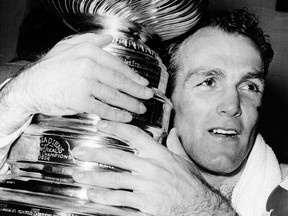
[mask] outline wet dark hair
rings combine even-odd
[[[239,9],[232,11],[211,11],[206,13],[198,24],[194,27],[186,34],[178,38],[170,44],[167,51],[168,55],[163,58],[166,59],[166,65],[168,65],[168,71],[170,75],[169,88],[168,86],[169,92],[166,93],[170,96],[174,90],[175,86],[175,81],[178,68],[179,70],[179,65],[177,65],[176,59],[177,52],[179,48],[184,41],[190,37],[198,30],[204,27],[215,27],[229,34],[237,34],[245,36],[249,38],[253,41],[260,53],[263,61],[264,67],[264,72],[266,76],[268,70],[269,64],[272,60],[274,52],[269,41],[269,36],[264,34],[262,29],[258,25],[258,20],[256,16],[248,11],[245,7],[244,9]]]

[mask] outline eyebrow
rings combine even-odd
[[[189,72],[187,77],[186,77],[185,81],[189,80],[191,77],[200,76],[207,76],[205,77],[214,76],[225,77],[224,73],[219,69],[218,68],[214,69],[204,70],[202,68],[198,70],[197,71],[197,68],[192,71]],[[241,80],[255,79],[259,79],[261,83],[265,83],[265,78],[266,76],[263,70],[258,70],[254,72],[249,72],[242,77]]]
[[[202,70],[204,69],[199,70],[201,69],[197,70],[198,69],[189,72],[187,78],[186,76],[186,80],[190,79],[191,77],[200,76],[218,76],[223,77],[225,76],[223,72],[219,69],[215,68],[217,69]]]
[[[264,71],[257,71],[255,72],[250,72],[246,74],[242,77],[242,80],[253,79],[258,79],[263,83],[264,83],[266,79],[264,78],[266,77]]]

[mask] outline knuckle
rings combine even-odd
[[[107,119],[107,117],[109,113],[108,106],[102,102],[97,100],[98,99],[93,99],[93,101],[89,104],[88,108],[89,108],[88,112],[91,113],[95,114],[99,116],[101,118]]]
[[[129,88],[129,92],[130,92],[132,96],[134,96],[138,98],[146,98],[145,91],[145,87],[131,81],[131,82],[126,84],[127,88]]]
[[[121,97],[121,93],[120,92],[116,90],[112,90],[109,95],[107,95],[108,102],[109,101],[114,101],[115,102],[120,101]]]
[[[128,103],[127,101],[127,106],[133,111],[138,111],[140,104],[141,103],[137,100],[133,98],[132,98],[128,100],[130,101]]]
[[[78,59],[77,63],[76,63],[78,68],[82,70],[80,71],[89,71],[93,68],[94,64],[94,61],[91,59],[86,57],[82,57]]]
[[[110,111],[108,107],[104,106],[103,108],[99,110],[99,113],[100,117],[104,118],[108,118],[109,114],[109,110]]]
[[[115,121],[121,121],[125,120],[125,116],[124,111],[116,110],[115,109],[114,115]]]
[[[100,193],[95,189],[90,189],[89,191],[88,189],[87,195],[90,200],[94,202],[99,202],[99,199],[100,201],[102,197]]]
[[[125,108],[123,105],[123,107],[127,112],[128,113],[132,115],[132,117],[136,117],[134,116],[137,115],[141,114],[142,109],[141,111],[140,106],[140,102],[139,102],[136,100],[130,99],[132,100],[126,100],[128,101],[122,104],[125,104]]]
[[[112,76],[113,74],[113,78],[114,77],[116,82],[120,84],[124,84],[127,83],[127,78],[122,74],[114,70]]]
[[[134,90],[136,93],[138,95],[142,97],[145,96],[145,90],[143,86],[135,85]]]
[[[97,113],[101,118],[115,121],[122,121],[120,120],[124,118],[123,117],[122,115],[118,113],[119,112],[108,105],[104,104],[103,103],[104,107]],[[110,124],[109,125],[111,128]]]
[[[89,55],[93,53],[94,48],[92,44],[88,42],[82,42],[80,43],[76,46],[77,50],[78,53],[87,56],[85,55]]]
[[[112,178],[111,176],[111,179],[114,184],[118,184],[121,180],[121,174],[117,173],[116,172],[113,176]]]

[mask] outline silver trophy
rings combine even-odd
[[[87,197],[88,186],[75,183],[71,176],[74,170],[90,170],[123,172],[120,168],[95,163],[78,161],[73,157],[72,150],[78,146],[87,146],[97,148],[115,148],[135,154],[137,150],[127,142],[115,136],[97,131],[95,125],[99,119],[97,115],[87,113],[70,116],[63,116],[59,117],[40,115],[36,115],[30,125],[13,145],[8,160],[11,167],[11,174],[0,176],[0,215],[38,215],[69,216],[104,215],[143,215],[139,211],[123,207],[103,206],[89,201]],[[113,36],[113,42],[103,48],[124,61],[137,73],[149,80],[149,84],[154,92],[154,98],[141,101],[147,106],[147,113],[140,115],[133,114],[132,124],[138,126],[144,130],[160,143],[167,133],[172,105],[165,95],[168,79],[168,74],[165,67],[156,52],[152,50],[152,43],[170,40],[186,32],[198,22],[202,12],[206,7],[206,0],[113,0],[42,0],[48,9],[63,20],[63,22],[77,33],[91,32],[97,34],[109,34]]]

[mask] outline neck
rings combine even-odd
[[[242,166],[242,167],[239,171],[234,173],[230,175],[221,175],[213,174],[206,172],[202,170],[201,173],[203,177],[210,186],[218,191],[228,199],[230,200],[233,190],[235,186],[239,180],[243,172],[245,166]]]

